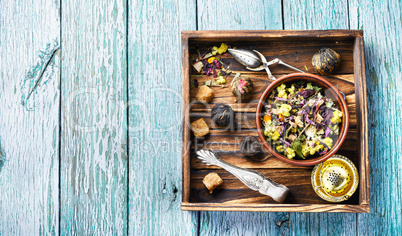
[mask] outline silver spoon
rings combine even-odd
[[[266,195],[272,197],[276,202],[282,203],[285,199],[289,191],[289,190],[285,185],[275,183],[274,181],[258,172],[238,167],[221,160],[217,154],[211,150],[203,149],[196,152],[198,158],[204,163],[208,165],[215,165],[221,167],[235,176],[246,185],[246,186],[255,191],[259,191],[261,194]]]
[[[276,80],[276,79],[272,74],[269,69],[268,66],[276,64],[280,64],[285,66],[291,69],[295,70],[299,72],[305,73],[305,72],[286,63],[285,63],[278,58],[268,62],[265,57],[261,53],[256,50],[250,51],[251,50],[239,49],[228,49],[228,52],[240,63],[245,66],[249,70],[253,71],[257,71],[266,70],[268,77],[272,80]]]

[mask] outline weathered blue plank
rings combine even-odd
[[[198,1],[197,7],[198,15],[198,30],[257,30],[282,29],[283,26],[282,21],[282,15],[281,2],[272,0],[265,1],[261,0],[255,1],[241,1],[237,0],[227,1],[228,0],[222,1],[204,0],[206,1]]]
[[[358,234],[365,235],[402,235],[402,229],[402,129],[402,65],[401,61],[402,35],[401,13],[402,3],[397,0],[379,1],[349,0],[351,28],[364,30],[366,64],[369,124],[370,196],[371,214],[359,214],[357,219],[358,225]]]
[[[196,24],[196,8],[194,0],[182,1],[177,0],[169,1],[129,1],[128,49],[129,81],[129,212],[129,235],[197,235],[197,212],[181,212],[180,207],[182,191],[181,173],[182,107],[182,85],[180,38],[180,31],[185,30],[195,30]]]
[[[126,56],[126,23],[127,9],[125,0],[101,1],[93,0],[91,1],[62,1],[62,79],[61,156],[61,211],[60,234],[65,235],[123,235],[127,233],[127,142],[126,73],[127,69]]]
[[[347,0],[321,0],[317,1],[311,0],[283,0],[284,18],[284,29],[297,29],[301,30],[306,29],[349,29],[348,8],[348,4]]]
[[[314,1],[300,1],[286,0],[283,2],[284,6],[284,25],[286,30],[293,29],[349,29],[348,10],[347,0],[337,1],[330,0]],[[356,231],[356,214],[350,213],[290,213],[290,222],[292,235],[346,235]]]
[[[0,169],[0,235],[58,235],[59,221],[59,201],[58,186],[59,160],[58,156],[59,148],[59,101],[60,97],[59,84],[59,73],[60,59],[59,55],[60,27],[59,5],[57,1],[30,0],[32,1],[0,1]]]
[[[282,29],[282,10],[280,1],[204,1],[198,3],[198,30],[247,30]],[[267,213],[245,212],[201,212],[200,217],[200,235],[266,235],[289,234],[289,226],[288,224],[289,214],[285,213]]]

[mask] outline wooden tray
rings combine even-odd
[[[364,58],[363,32],[358,30],[330,30],[328,31],[194,31],[182,32],[183,94],[183,191],[181,209],[200,211],[251,211],[308,212],[370,212],[369,199],[368,136],[367,117],[366,82]],[[309,73],[314,73],[311,63],[312,56],[322,47],[329,47],[340,53],[342,60],[340,67],[327,79],[345,94],[350,114],[350,124],[348,134],[338,153],[351,159],[358,168],[360,179],[359,186],[352,198],[340,204],[333,204],[325,201],[318,197],[311,186],[311,172],[313,167],[301,167],[288,164],[267,153],[268,159],[264,161],[255,161],[240,154],[238,144],[242,138],[248,135],[258,137],[255,121],[255,113],[258,102],[262,93],[271,82],[265,72],[250,72],[230,57],[225,57],[234,72],[239,72],[250,77],[254,82],[255,90],[250,103],[235,103],[229,88],[213,87],[215,94],[209,108],[195,101],[196,88],[190,88],[190,80],[196,78],[200,84],[213,76],[195,75],[191,63],[197,56],[196,48],[204,49],[215,45],[219,46],[222,41],[238,48],[256,49],[266,56],[268,61],[277,58],[304,71],[306,66]],[[218,152],[223,160],[238,166],[254,169],[277,182],[285,185],[291,190],[284,204],[277,203],[270,198],[248,188],[231,174],[218,167],[205,165],[196,158],[195,151],[202,148],[208,148]],[[210,118],[210,110],[217,103],[230,104],[237,114],[238,127],[234,130],[227,130],[216,127]],[[211,128],[210,135],[202,141],[196,140],[190,129],[190,122],[203,117]],[[225,182],[210,194],[202,182],[204,175],[216,171]],[[272,73],[277,77],[294,72],[282,66],[269,66]],[[227,84],[229,85],[235,73],[228,77]]]

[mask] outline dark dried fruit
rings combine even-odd
[[[339,54],[333,50],[329,48],[321,48],[318,53],[315,54],[312,59],[312,64],[316,71],[321,75],[328,75],[340,64],[341,58]]]

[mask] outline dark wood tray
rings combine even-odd
[[[183,181],[182,210],[211,211],[262,211],[307,212],[370,212],[369,199],[368,139],[366,85],[363,39],[363,32],[358,30],[330,30],[328,31],[194,31],[182,32],[183,94]],[[255,121],[255,111],[262,93],[271,82],[265,72],[254,72],[248,71],[231,57],[227,57],[233,72],[240,72],[254,80],[255,90],[250,103],[235,103],[229,88],[213,87],[215,94],[209,108],[195,101],[196,88],[190,88],[190,80],[196,78],[201,85],[203,81],[210,80],[213,76],[195,75],[191,65],[197,55],[196,48],[204,49],[226,41],[237,48],[256,49],[265,55],[268,61],[277,58],[304,71],[306,66],[309,73],[315,73],[311,63],[312,56],[322,47],[330,47],[339,53],[343,59],[340,66],[331,76],[325,77],[345,94],[350,114],[350,122],[348,134],[338,153],[351,159],[358,169],[360,177],[359,187],[354,195],[348,200],[339,204],[328,203],[317,196],[311,185],[311,172],[313,167],[301,167],[288,164],[274,157],[268,151],[266,161],[255,161],[240,154],[238,144],[242,138],[248,135],[258,137]],[[222,159],[237,166],[254,169],[277,182],[285,185],[290,189],[290,193],[283,204],[277,203],[270,198],[248,188],[231,174],[218,167],[205,165],[196,158],[195,151],[202,148],[209,148],[219,153]],[[239,126],[234,130],[227,130],[216,127],[210,118],[210,110],[217,103],[230,104],[235,111]],[[189,123],[203,117],[211,129],[210,135],[201,141],[197,140],[191,132]],[[203,177],[213,171],[217,172],[225,182],[210,194],[202,182]],[[273,74],[277,77],[294,72],[282,66],[269,66]],[[235,73],[228,79],[227,84],[229,85]]]

